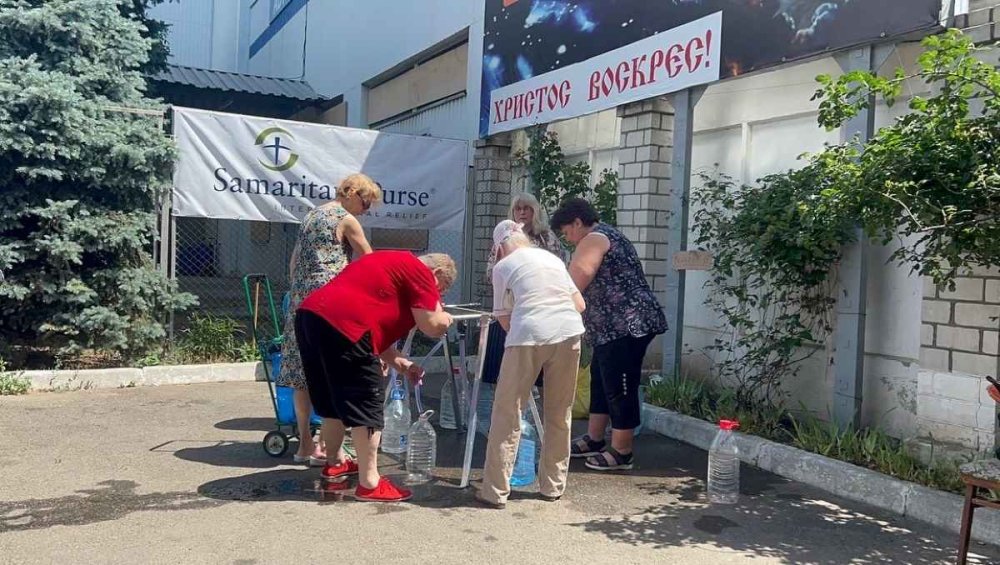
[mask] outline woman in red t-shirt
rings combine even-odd
[[[347,427],[352,428],[352,438],[359,460],[328,461],[323,477],[333,479],[359,474],[356,496],[359,500],[396,502],[410,498],[412,492],[398,487],[377,471],[377,454],[383,426],[382,361],[417,383],[423,377],[423,369],[404,357],[393,345],[415,327],[434,339],[443,335],[452,321],[441,305],[441,293],[450,287],[457,275],[454,261],[445,254],[430,254],[417,257],[402,251],[377,251],[351,262],[335,279],[306,297],[296,313],[295,328],[310,396],[317,414],[332,421],[327,447],[329,453],[338,453]]]

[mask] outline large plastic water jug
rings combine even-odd
[[[738,422],[730,420],[722,420],[719,424],[719,430],[709,450],[708,489],[708,498],[710,502],[718,504],[734,504],[738,501],[739,493],[739,469],[740,465],[739,452],[734,432],[739,426]]]
[[[536,480],[537,472],[537,458],[539,447],[538,434],[526,412],[522,410],[520,426],[522,431],[510,484],[512,486],[528,486]]]
[[[430,481],[436,464],[436,433],[429,419],[434,414],[433,410],[426,410],[410,428],[409,433],[409,442],[407,451],[406,466],[408,473],[406,480],[406,484],[421,484]]]

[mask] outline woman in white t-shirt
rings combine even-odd
[[[476,498],[486,506],[503,508],[510,491],[509,484],[520,438],[520,413],[540,370],[545,369],[545,388],[543,415],[545,430],[538,473],[540,495],[548,501],[558,500],[564,492],[570,456],[570,426],[580,352],[580,342],[584,329],[581,314],[586,305],[562,261],[550,252],[534,247],[518,223],[506,219],[496,227],[493,235],[497,261],[492,272],[494,303],[493,313],[507,334],[493,408],[487,449],[483,484]]]

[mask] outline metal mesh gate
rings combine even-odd
[[[243,322],[249,321],[242,284],[243,276],[252,273],[265,273],[270,280],[277,306],[289,288],[289,263],[299,230],[299,224],[179,217],[174,219],[176,232],[174,274],[181,290],[198,296],[199,305],[175,316],[174,330],[183,329],[192,315],[197,314],[230,318]],[[429,230],[391,230],[366,228],[366,234],[374,249],[407,249],[415,253],[434,252],[446,253],[454,259],[459,269],[459,279],[444,298],[447,303],[462,302],[463,281],[467,275],[464,258],[464,235],[460,232]]]

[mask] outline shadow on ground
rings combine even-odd
[[[174,440],[154,447],[149,451],[172,453],[175,457],[192,462],[221,467],[268,469],[275,468],[291,464],[291,458],[296,446],[293,442],[286,455],[281,458],[274,458],[267,455],[262,448],[261,442],[231,441]]]
[[[600,534],[613,543],[660,548],[694,545],[733,551],[756,557],[779,559],[787,562],[829,565],[848,563],[887,563],[920,565],[954,562],[956,551],[951,544],[942,545],[941,540],[957,541],[957,537],[935,530],[934,540],[927,537],[928,525],[839,499],[826,493],[747,466],[741,468],[741,499],[735,506],[712,505],[707,502],[703,477],[707,475],[707,453],[658,436],[644,436],[637,445],[644,463],[640,477],[631,477],[632,484],[642,495],[633,498],[642,505],[614,514],[609,513],[572,524],[588,532]],[[989,546],[978,546],[978,554],[970,563],[1000,563],[1000,552]],[[582,479],[578,489],[601,479],[574,464],[571,472]]]
[[[236,418],[218,422],[214,427],[222,430],[245,431],[253,431],[268,432],[276,429],[275,418],[249,417],[244,418]]]
[[[107,480],[98,484],[98,488],[77,491],[74,495],[44,499],[31,499],[12,502],[0,502],[0,533],[50,528],[56,526],[75,526],[115,520],[133,512],[191,510],[213,507],[224,503],[219,501],[203,498],[192,492],[137,493],[138,484],[132,481]]]
[[[561,503],[576,517],[564,525],[602,536],[610,543],[657,549],[682,546],[697,546],[726,553],[798,563],[833,564],[871,562],[922,565],[953,562],[955,536],[918,522],[870,508],[744,465],[742,473],[740,504],[732,506],[709,505],[704,497],[707,457],[704,451],[652,434],[637,438],[637,468],[626,473],[605,473],[588,470],[579,459],[572,462],[569,487]],[[160,448],[184,460],[211,465],[258,470],[250,474],[213,480],[197,487],[197,494],[213,503],[242,502],[299,501],[326,504],[353,504],[354,479],[341,484],[326,484],[319,479],[319,470],[290,466],[290,456],[276,460],[264,454],[258,442],[172,442]],[[458,489],[466,435],[458,432],[438,429],[438,456],[435,482],[415,487],[410,503],[375,505],[375,515],[407,512],[419,507],[433,509],[444,516],[475,506],[472,488]],[[530,519],[539,507],[527,502],[538,497],[530,488],[513,493],[506,512],[516,518]],[[380,470],[400,481],[405,474],[399,456],[380,455]],[[978,545],[970,563],[1000,563],[1000,553],[994,547]],[[486,437],[476,436],[472,479],[477,487],[485,449]],[[226,430],[252,428],[263,422],[248,419],[221,422],[215,426]],[[577,432],[582,432],[585,423],[576,421]],[[424,397],[429,405],[437,400]]]

